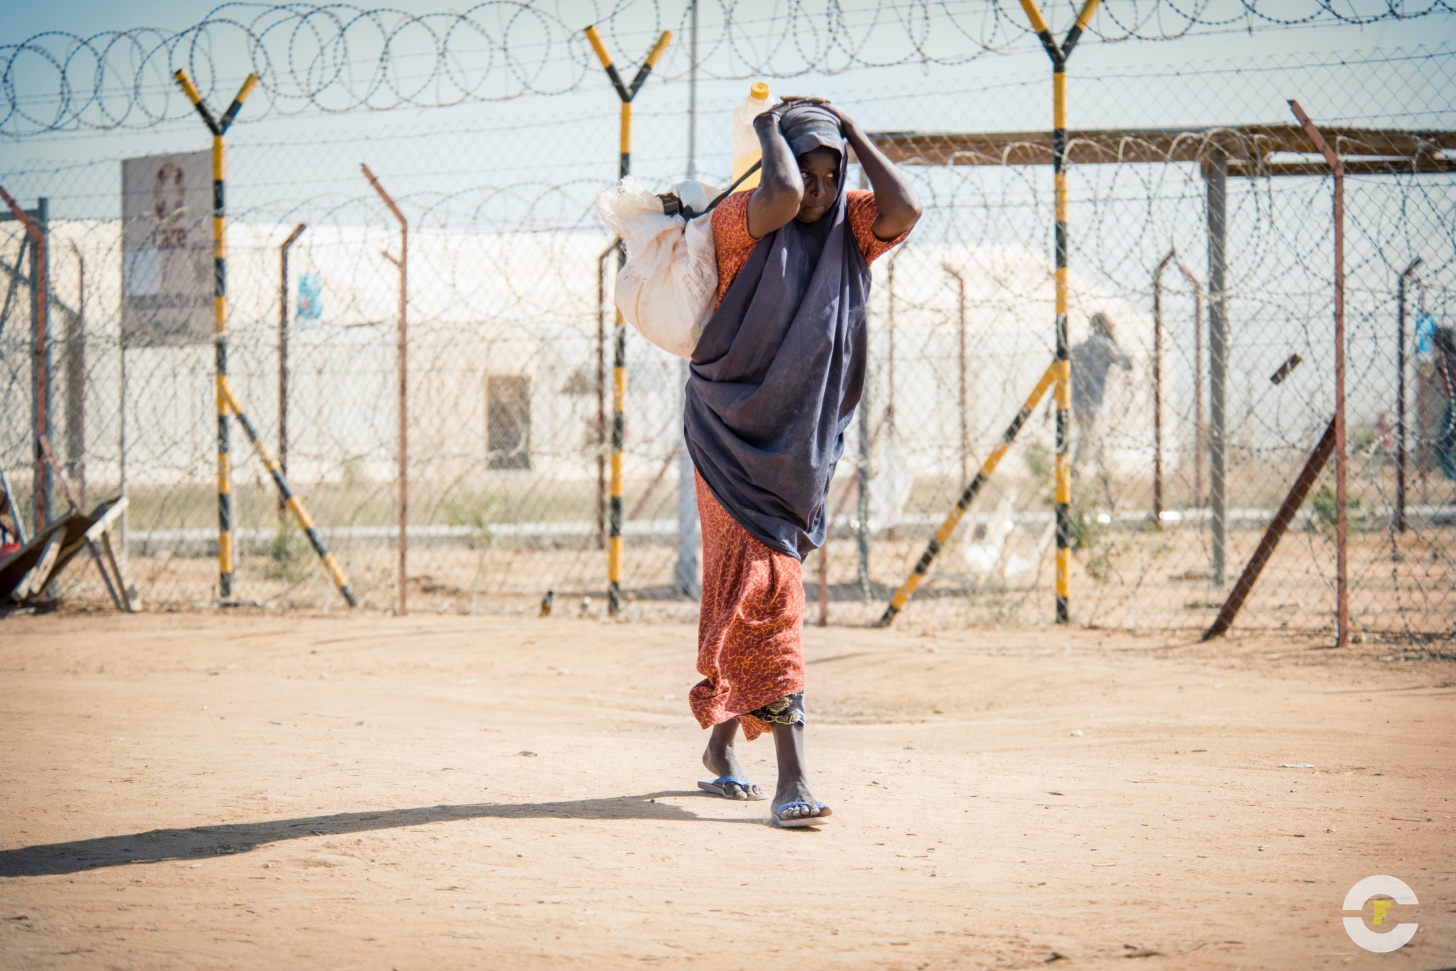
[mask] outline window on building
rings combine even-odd
[[[492,375],[487,378],[487,467],[491,469],[530,469],[530,404],[529,379],[523,375]]]

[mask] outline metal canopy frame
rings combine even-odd
[[[1327,176],[1337,163],[1338,175],[1395,175],[1456,174],[1456,131],[1324,127],[1318,143],[1303,125],[1284,124],[1186,129],[1102,129],[981,133],[927,132],[876,132],[869,137],[894,164],[934,166],[973,165],[1004,166],[1053,165],[1060,172],[1064,164],[1145,164],[1198,163],[1207,186],[1209,350],[1212,579],[1217,587],[1227,584],[1227,523],[1226,400],[1228,326],[1226,302],[1227,177]],[[934,541],[877,626],[886,626],[902,606],[940,544]],[[1339,643],[1344,643],[1347,626],[1345,597],[1339,597]],[[947,522],[951,529],[975,491],[969,488]],[[1065,622],[1065,598],[1059,588],[1058,622]]]

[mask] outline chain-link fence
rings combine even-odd
[[[39,40],[8,49],[12,67],[52,53],[65,97],[12,90],[0,184],[43,220],[48,243],[50,434],[68,477],[94,499],[126,491],[126,572],[148,606],[208,605],[218,598],[215,357],[210,343],[160,347],[120,336],[128,273],[120,212],[120,158],[205,148],[207,136],[166,74],[185,66],[222,99],[254,65],[263,84],[229,136],[227,262],[231,386],[368,606],[391,608],[397,598],[399,225],[359,169],[366,162],[408,218],[408,584],[412,610],[508,610],[605,611],[612,255],[591,201],[616,172],[617,101],[572,24],[529,5],[500,30],[489,17],[417,20],[273,9],[245,25],[222,20],[183,34],[74,45]],[[1456,51],[1446,47],[1262,55],[1167,65],[1226,29],[1287,30],[1247,2],[1240,22],[1211,16],[1128,24],[1103,10],[1069,74],[1072,618],[1079,624],[1152,629],[1207,628],[1335,413],[1331,177],[1283,101],[1299,97],[1344,158],[1348,605],[1356,632],[1450,636],[1456,609],[1456,364],[1441,348],[1452,323],[1456,228]],[[723,183],[738,77],[765,75],[786,92],[822,88],[870,129],[913,180],[926,212],[909,243],[876,265],[870,315],[870,381],[830,496],[831,543],[805,566],[835,624],[875,621],[1054,357],[1050,70],[1016,9],[993,3],[942,23],[875,5],[815,34],[809,13],[746,16],[741,5],[700,11],[702,96],[687,108],[688,40],[680,35],[636,105],[633,172],[663,188],[684,175],[688,123],[697,119],[700,172]],[[1050,392],[1039,400],[903,611],[916,624],[1042,623],[1052,619],[1054,435]],[[622,586],[629,616],[692,616],[696,603],[676,593],[682,364],[628,333]],[[343,606],[244,438],[233,432],[235,597],[281,607]],[[1324,630],[1335,623],[1336,522],[1332,459],[1302,505],[1239,617],[1239,626]],[[34,502],[34,250],[15,221],[0,224],[0,466],[27,515]],[[628,8],[602,20],[612,49],[634,65],[660,28],[688,25]],[[87,56],[114,69],[119,45],[139,52],[133,87],[101,71],[92,98],[76,65]],[[1164,61],[1121,65],[1106,42],[1157,36]],[[78,562],[60,591],[78,601],[106,596]],[[922,64],[927,79],[884,84],[878,64]],[[257,42],[243,59],[218,53],[241,34]],[[1334,8],[1309,3],[1306,20],[1335,22]],[[1420,24],[1450,24],[1450,10],[1434,4]]]
[[[1335,414],[1330,180],[1307,161],[1278,162],[1302,137],[1297,124],[1198,131],[1077,133],[1071,138],[1070,221],[1079,257],[1071,275],[1073,537],[1078,612],[1088,623],[1122,627],[1206,627]],[[1441,368],[1449,366],[1431,340],[1449,285],[1423,261],[1402,288],[1401,275],[1433,240],[1448,240],[1450,211],[1423,204],[1450,176],[1416,172],[1442,138],[1346,132],[1341,151],[1379,161],[1380,173],[1348,178],[1346,198],[1346,318],[1350,609],[1364,630],[1448,631],[1453,603],[1452,483],[1441,467],[1448,416]],[[1052,285],[1045,217],[1016,243],[1000,225],[986,242],[914,243],[898,255],[880,306],[879,400],[870,401],[871,459],[883,491],[869,518],[907,540],[872,568],[874,579],[896,582],[908,575],[932,530],[999,439],[1051,358]],[[1053,431],[1048,394],[1033,413],[915,597],[968,620],[1034,620],[1048,612]],[[1300,629],[1330,623],[1335,595],[1334,463],[1329,464],[1262,577],[1243,622]],[[968,164],[993,168],[974,177],[979,189],[1000,182],[995,207],[977,199],[978,213],[1004,206],[1007,225],[1023,219],[1035,203],[1013,197],[1022,174],[1006,158],[1046,156],[1046,138],[907,139],[902,151],[931,158],[962,151]],[[1406,290],[1404,345],[1400,339],[1400,290]]]

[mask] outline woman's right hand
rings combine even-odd
[[[801,101],[794,99],[785,99],[754,118],[754,127],[760,144],[762,165],[759,184],[750,195],[747,210],[747,227],[751,237],[759,239],[787,224],[797,215],[802,199],[804,188],[798,165],[780,127],[782,114]]]
[[[775,131],[779,128],[782,112],[776,111],[777,105],[760,113],[753,118],[753,124],[756,131]]]

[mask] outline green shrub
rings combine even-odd
[[[1047,481],[1051,478],[1053,470],[1053,453],[1046,447],[1038,442],[1027,442],[1021,453],[1022,458],[1028,472],[1032,478],[1038,481]]]
[[[265,574],[268,578],[290,584],[300,583],[308,578],[312,569],[314,552],[307,538],[291,519],[287,519],[280,525],[267,549],[268,564],[265,568]]]
[[[1083,491],[1076,491],[1069,509],[1070,549],[1085,556],[1084,568],[1088,576],[1097,581],[1107,580],[1112,571],[1114,558],[1117,552],[1107,525],[1099,521],[1098,517],[1103,511],[1100,505],[1082,497]]]
[[[1321,530],[1331,530],[1335,529],[1338,508],[1335,490],[1330,484],[1323,484],[1310,499],[1311,507],[1316,524]],[[1346,510],[1347,520],[1358,518],[1361,510],[1361,499],[1347,490],[1346,501]]]
[[[495,492],[477,490],[464,485],[456,485],[446,495],[443,502],[445,517],[450,524],[467,527],[470,531],[467,543],[470,548],[475,549],[492,546],[494,540],[492,525],[499,520],[505,508],[505,499]]]

